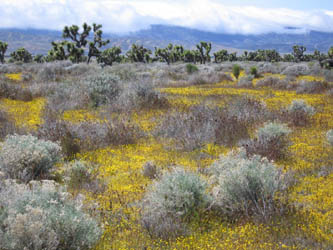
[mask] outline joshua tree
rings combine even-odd
[[[24,48],[20,48],[10,54],[11,57],[13,61],[28,63],[32,61],[32,55]]]
[[[81,48],[86,46],[88,42],[87,39],[91,30],[91,26],[90,26],[85,23],[82,25],[83,29],[82,33],[79,32],[79,28],[80,29],[77,25],[73,25],[69,27],[67,26],[64,27],[63,32],[63,38],[70,38],[75,44],[77,48]]]
[[[211,43],[204,42],[200,42],[200,44],[196,45],[198,52],[199,50],[200,56],[200,60],[201,64],[205,64],[207,60],[209,63],[210,61],[210,56],[209,54],[211,50]]]
[[[106,46],[109,42],[110,44],[110,40],[103,41],[102,39],[102,35],[103,33],[101,29],[102,27],[102,25],[98,25],[94,23],[93,25],[94,39],[92,42],[89,42],[89,46],[88,59],[87,63],[89,64],[90,61],[93,56],[97,57],[97,58],[99,57],[101,53],[99,49],[103,46]]]
[[[107,66],[112,66],[113,62],[120,62],[121,60],[120,53],[121,55],[121,48],[119,47],[114,47],[107,49],[103,51],[97,59],[97,62],[101,64],[102,66],[103,67],[109,65]]]
[[[38,54],[34,56],[33,61],[37,63],[43,63],[44,61],[44,56],[42,54]]]
[[[163,49],[155,47],[155,57],[159,60],[161,60],[167,62],[168,66],[173,60],[172,61],[173,53],[173,45],[170,43],[167,47]]]
[[[329,51],[328,52],[328,57],[331,59],[333,59],[333,47],[330,47]]]
[[[4,57],[8,47],[8,43],[0,41],[0,61],[3,65],[4,61]]]
[[[70,61],[74,63],[77,63],[85,61],[86,58],[84,56],[84,49],[82,48],[76,47],[75,43],[67,42],[66,45],[68,53],[68,56],[67,56]]]
[[[216,51],[218,52],[214,53],[214,57],[215,63],[219,63],[225,61],[227,61],[229,57],[228,52],[227,50],[219,50],[221,51]]]
[[[52,42],[52,48],[48,53],[47,58],[46,56],[46,61],[62,60],[66,60],[68,56],[66,54],[65,47],[67,43],[66,41],[61,41],[63,42]]]
[[[149,63],[150,59],[151,50],[145,48],[141,45],[132,44],[132,46],[131,48],[126,54],[128,58],[131,62],[138,62]]]
[[[304,57],[304,52],[306,51],[306,47],[297,45],[293,46],[293,51],[292,53],[296,62],[298,62],[303,61]]]

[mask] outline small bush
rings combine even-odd
[[[70,194],[59,188],[52,182],[35,183],[31,182],[30,185],[19,185],[13,182],[7,182],[9,183],[0,189],[0,249],[7,250],[25,249],[44,250],[87,250],[94,247],[101,235],[101,230],[96,221],[82,211],[82,201],[76,200],[77,201],[70,200]]]
[[[309,65],[303,64],[297,64],[289,66],[286,69],[285,68],[281,74],[286,75],[298,76],[301,75],[308,75],[310,70],[308,66]]]
[[[245,149],[238,151],[233,151],[225,156],[221,156],[209,169],[211,176],[211,181],[214,185],[213,192],[213,205],[224,213],[233,217],[240,214],[247,216],[256,215],[266,220],[271,216],[276,209],[276,202],[274,198],[276,193],[285,189],[287,185],[283,174],[274,164],[266,159],[256,155],[251,157],[247,157]]]
[[[235,64],[234,66],[233,64],[232,72],[236,79],[238,79],[241,71],[241,67],[237,64]]]
[[[251,67],[250,72],[250,73],[254,78],[258,78],[259,76],[259,74],[257,69],[255,66]]]
[[[311,106],[307,105],[305,101],[303,100],[293,100],[292,104],[288,107],[287,111],[287,115],[288,117],[291,121],[293,125],[298,126],[303,126],[307,124],[311,116],[313,116],[315,112],[314,108]]]
[[[195,72],[199,71],[198,67],[195,65],[188,63],[190,64],[186,64],[186,72],[189,74],[195,73]]]
[[[14,100],[31,101],[33,100],[32,94],[30,90],[26,88],[23,88],[19,86],[13,84],[7,83],[1,80],[0,81],[0,98],[6,98]]]
[[[333,130],[332,129],[330,130],[326,133],[327,142],[328,141],[332,147],[333,145]]]
[[[15,134],[13,133],[17,132],[17,129],[15,125],[14,121],[12,121],[6,112],[0,110],[0,141],[2,141],[6,136],[10,134]]]
[[[321,93],[327,90],[328,90],[328,86],[327,82],[315,81],[301,81],[298,85],[296,89],[296,93],[299,94],[312,94]]]
[[[248,126],[260,122],[258,123],[265,121],[268,117],[269,119],[270,114],[264,102],[259,101],[249,96],[242,96],[234,98],[228,103],[227,108],[227,113],[232,117],[236,117],[237,121]]]
[[[213,109],[202,105],[191,107],[188,113],[175,111],[168,113],[156,130],[156,135],[176,139],[181,149],[188,150],[193,150],[201,147],[207,143],[214,143],[226,145],[232,145],[241,139],[247,138],[248,136],[247,125],[238,120],[236,116],[230,115],[226,109],[218,108]]]
[[[157,166],[152,162],[147,162],[143,165],[142,170],[142,172],[143,176],[144,176],[150,179],[154,179],[158,177],[159,173],[158,172]]]
[[[289,141],[287,137],[291,131],[286,125],[275,122],[271,122],[264,125],[264,126],[258,129],[256,134],[256,138],[252,140],[246,141],[243,145],[246,149],[248,155],[253,155],[257,154],[266,157],[270,160],[277,160],[283,158],[286,154],[286,150],[289,145]]]
[[[101,182],[97,176],[98,174],[95,168],[95,166],[87,162],[76,160],[66,164],[65,167],[65,182],[67,186],[70,190],[78,190],[85,189],[91,192],[96,193],[101,193],[105,189],[105,185]]]
[[[110,103],[114,101],[119,95],[121,90],[119,81],[121,80],[116,76],[112,74],[102,74],[100,75],[91,77],[86,81],[84,83],[87,88],[87,92],[88,92],[91,100],[94,107],[97,107],[101,105]]]
[[[253,87],[253,82],[252,84],[253,76],[245,76],[247,77],[243,77],[237,82],[237,86],[243,88],[249,88]]]
[[[42,179],[48,178],[51,170],[55,163],[59,161],[61,157],[61,147],[57,144],[50,141],[39,140],[35,137],[30,135],[11,135],[6,137],[6,140],[2,143],[0,153],[0,168],[10,179],[20,179],[21,181],[28,182],[31,180]]]
[[[172,172],[163,174],[160,180],[155,181],[151,188],[145,196],[143,202],[143,206],[142,223],[149,232],[150,234],[158,237],[167,238],[171,236],[175,236],[180,233],[184,233],[182,223],[188,220],[208,204],[209,198],[206,193],[206,183],[196,174],[186,171],[181,168],[175,168]]]
[[[260,80],[256,83],[256,87],[269,87],[275,89],[288,89],[292,87],[290,85],[289,87],[289,83],[287,80],[276,77],[275,77],[270,76]]]

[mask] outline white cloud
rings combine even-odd
[[[29,27],[61,30],[66,25],[76,24],[80,25],[84,22],[90,23],[94,22],[103,24],[103,30],[109,32],[124,33],[138,30],[143,28],[147,28],[152,24],[168,24],[203,29],[211,31],[237,33],[259,33],[275,31],[283,31],[284,26],[292,26],[301,27],[306,30],[314,29],[324,31],[333,31],[333,12],[327,10],[305,11],[300,11],[288,9],[267,9],[250,6],[227,6],[213,0],[163,0],[50,0],[1,0],[0,11],[0,27]]]

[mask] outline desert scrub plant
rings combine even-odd
[[[175,139],[178,143],[179,148],[183,150],[193,150],[199,148],[208,143],[215,143],[225,145],[232,145],[241,139],[248,138],[247,124],[244,123],[237,119],[237,117],[230,114],[228,112],[225,108],[212,108],[202,105],[198,105],[190,108],[188,112],[170,111],[162,121],[160,125],[156,128],[155,135]]]
[[[8,115],[5,111],[0,110],[0,141],[3,141],[6,136],[10,134],[15,134],[13,133],[18,132],[18,130],[15,125],[15,123]]]
[[[270,77],[265,77],[265,78],[260,80],[256,83],[256,87],[269,87],[275,89],[288,89],[292,88],[292,85],[290,85],[288,80],[284,79],[281,79],[277,77],[269,76]]]
[[[184,224],[203,209],[209,204],[210,199],[206,192],[207,185],[197,174],[187,171],[180,167],[176,167],[170,172],[164,173],[159,180],[156,180],[144,197],[142,205],[142,224],[148,231],[150,235],[165,238],[172,236],[176,236],[185,232],[186,225]]]
[[[332,129],[330,130],[326,133],[326,138],[330,145],[333,146],[333,130]]]
[[[282,158],[286,156],[287,152],[287,148],[290,143],[288,136],[291,131],[286,125],[276,122],[269,122],[264,124],[264,126],[259,128],[256,133],[256,138],[252,139],[253,140],[248,140],[242,143],[246,150],[248,155],[255,155],[257,154],[266,157],[270,160],[277,160]]]
[[[93,106],[97,107],[104,104],[108,104],[114,101],[119,95],[121,91],[120,82],[119,84],[120,79],[116,75],[110,74],[100,74],[102,75],[93,76],[84,81],[84,85],[86,86],[88,92]]]
[[[73,191],[78,190],[84,189],[94,193],[94,194],[103,192],[105,188],[104,183],[98,178],[98,174],[96,170],[96,166],[88,162],[80,160],[75,160],[65,164],[64,168],[65,170],[65,183],[69,190]]]
[[[251,81],[255,78],[252,75],[250,76],[242,77],[242,78],[238,80],[237,85],[237,87],[245,88],[249,88],[253,87],[253,82]]]
[[[329,88],[329,86],[327,82],[317,81],[306,81],[302,80],[298,85],[296,89],[296,93],[299,94],[312,94],[321,93],[327,91]]]
[[[25,249],[44,250],[88,250],[95,246],[101,235],[102,231],[95,219],[91,217],[83,211],[83,201],[79,199],[75,200],[71,199],[71,195],[51,181],[36,182],[32,182],[28,185],[18,184],[12,181],[7,181],[5,185],[0,189],[0,249],[7,250]]]
[[[311,106],[307,104],[304,100],[300,99],[301,100],[293,100],[291,104],[288,106],[287,111],[287,119],[289,118],[292,124],[296,126],[302,126],[306,125],[309,121],[309,120],[315,113],[315,109]]]
[[[190,74],[194,73],[200,70],[198,68],[197,66],[190,63],[186,64],[186,71],[189,75]]]
[[[1,145],[0,156],[0,169],[6,174],[8,178],[14,179],[18,179],[24,182],[28,182],[32,180],[41,179],[45,179],[50,177],[50,172],[53,167],[61,158],[61,147],[56,143],[49,141],[39,140],[38,138],[31,135],[15,135],[8,135],[5,140]]]
[[[274,164],[265,158],[255,155],[248,157],[245,149],[242,148],[237,151],[232,151],[226,155],[223,155],[209,167],[210,181],[213,185],[212,195],[213,199],[211,207],[215,208],[234,219],[240,215],[248,217],[253,215],[266,220],[276,211],[276,205],[275,194],[286,189],[287,183],[285,176]]]
[[[232,72],[235,78],[238,80],[239,76],[240,76],[241,68],[238,64],[234,64],[236,65],[233,65],[232,70]]]
[[[258,78],[259,76],[259,74],[257,68],[254,66],[250,68],[250,73],[254,78]]]

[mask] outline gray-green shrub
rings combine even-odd
[[[210,166],[209,171],[211,178],[210,180],[214,187],[212,191],[213,201],[213,207],[232,217],[241,214],[247,216],[255,215],[265,219],[269,218],[276,208],[276,203],[274,197],[275,193],[285,189],[287,185],[286,180],[282,172],[270,161],[257,155],[248,157],[245,150],[242,148],[237,151],[233,151],[226,155],[222,155],[217,161]]]
[[[12,181],[7,181],[0,189],[0,249],[5,250],[27,249],[36,250],[87,250],[92,248],[101,236],[101,229],[96,221],[83,211],[83,206],[82,199],[72,200],[70,194],[59,187],[52,181],[32,182],[28,185],[18,184]]]
[[[104,74],[103,72],[103,74],[91,77],[84,82],[84,84],[86,87],[93,105],[95,107],[97,107],[101,105],[110,103],[116,99],[119,95],[121,91],[120,81],[119,77],[113,74]]]
[[[333,145],[333,129],[329,130],[326,134],[326,138],[328,142],[329,142],[332,147]]]
[[[206,192],[206,183],[197,174],[187,171],[179,167],[173,169],[173,171],[164,174],[160,179],[155,181],[145,196],[143,201],[142,216],[142,223],[151,235],[165,238],[183,233],[186,227],[184,223],[209,204],[209,197]]]
[[[309,120],[315,113],[315,109],[311,106],[307,104],[304,100],[300,99],[298,100],[293,100],[291,104],[289,105],[287,109],[287,113],[288,117],[295,126],[303,126],[307,124]]]
[[[17,134],[7,136],[4,142],[0,146],[0,168],[10,179],[18,179],[25,182],[29,182],[31,180],[48,178],[51,170],[55,163],[57,163],[61,158],[61,147],[56,143],[49,141],[39,140],[38,138],[31,135],[15,135]]]
[[[271,122],[263,124],[265,125],[259,128],[256,133],[256,138],[246,141],[243,145],[246,149],[248,155],[253,155],[257,154],[266,157],[270,160],[277,160],[285,157],[287,152],[287,148],[290,144],[288,136],[291,131],[286,125],[276,122]]]
[[[186,65],[186,72],[189,74],[191,74],[198,71],[199,70],[197,66],[189,63],[187,64]]]

